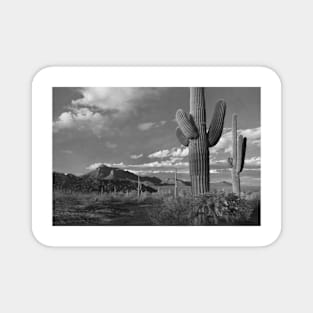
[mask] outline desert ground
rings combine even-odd
[[[190,195],[190,187],[181,187],[178,191],[176,199],[174,196],[174,186],[158,187],[158,192],[153,193],[147,192],[142,192],[138,198],[138,192],[134,191],[126,193],[120,192],[104,193],[100,194],[95,192],[91,193],[69,192],[54,191],[53,196],[53,225],[58,226],[76,226],[133,225],[147,226],[151,225],[192,225],[192,211],[195,206],[199,206]],[[207,198],[207,203],[203,203],[206,209],[207,221],[205,225],[260,225],[260,194],[256,188],[247,188],[243,193],[243,198],[239,199],[231,193],[231,185],[224,183],[214,185],[220,190],[215,189]]]

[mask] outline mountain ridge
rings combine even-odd
[[[114,167],[110,167],[105,165],[101,165],[96,169],[82,175],[76,175],[69,173],[68,174],[53,171],[53,189],[55,190],[83,192],[107,192],[120,191],[124,192],[133,191],[138,189],[138,175],[122,169]],[[162,180],[156,177],[140,176],[141,191],[156,192],[155,186],[162,186],[163,184]]]
[[[154,184],[155,185],[159,185],[163,184],[161,179],[154,176],[140,176],[126,170],[121,169],[116,167],[110,167],[105,165],[101,165],[94,170],[80,176],[81,177],[87,178],[104,179],[111,174],[112,170],[114,174],[113,180],[125,180],[138,181],[138,176],[140,177],[140,181],[143,182],[149,182]]]

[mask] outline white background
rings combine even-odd
[[[182,247],[227,246],[266,246],[276,241],[281,231],[281,81],[275,72],[265,67],[47,67],[40,71],[33,80],[32,89],[32,231],[37,240],[45,245],[57,247],[64,246],[95,246],[119,246],[126,247],[133,246]],[[215,86],[220,87],[257,86],[261,88],[261,97],[262,101],[261,114],[262,136],[261,134],[262,164],[261,183],[262,187],[261,200],[262,205],[261,226],[239,227],[156,227],[128,226],[106,227],[54,227],[51,222],[53,217],[52,202],[52,130],[51,89],[56,86],[109,86],[113,87],[130,86],[144,87],[153,86]],[[276,194],[271,193],[276,187]]]
[[[0,309],[4,312],[233,312],[309,312],[313,310],[312,293],[312,267],[313,209],[311,200],[312,188],[312,91],[312,9],[310,1],[215,1],[145,1],[11,1],[1,1],[0,15],[1,61],[0,71],[1,95],[1,153],[0,278],[1,296]],[[67,248],[45,248],[36,242],[31,233],[31,141],[31,78],[38,69],[48,65],[266,65],[276,69],[283,81],[284,121],[284,190],[283,230],[281,237],[274,245],[265,248],[139,249]]]

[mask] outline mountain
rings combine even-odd
[[[111,192],[115,191],[120,192],[125,192],[137,190],[138,186],[138,176],[128,171],[117,168],[110,167],[103,165],[86,174],[79,176],[68,174],[53,172],[53,189],[68,192],[82,192],[86,193],[91,192]],[[162,180],[156,177],[152,177],[140,176],[141,191],[155,192],[157,191],[153,186],[162,186]]]
[[[133,181],[137,182],[138,180],[138,175],[137,175],[126,170],[123,170],[119,168],[111,167],[105,165],[101,165],[96,169],[88,173],[81,176],[82,178],[97,179],[103,180],[108,179],[107,177],[111,174],[114,176],[110,179],[117,180],[126,180]],[[145,182],[150,183],[157,186],[162,184],[162,180],[156,177],[144,176],[140,176],[140,182]]]
[[[86,174],[79,176],[68,174],[53,172],[53,190],[60,190],[64,192],[81,192],[85,193],[92,192],[122,192],[137,191],[138,185],[138,176],[135,174],[128,171],[103,165]],[[156,192],[159,187],[173,186],[175,182],[173,177],[168,178],[163,181],[158,177],[140,176],[141,187],[141,191]],[[223,190],[226,192],[232,192],[232,183],[228,181],[210,182],[210,188],[212,191],[217,190]],[[246,192],[257,192],[260,188],[257,186],[242,185],[242,190]],[[190,181],[188,181],[177,179],[178,188],[190,188],[191,184]]]
[[[191,182],[190,181],[180,180],[182,179],[177,179],[177,185],[180,186],[191,186]],[[163,185],[174,185],[175,183],[175,179],[173,178],[169,178],[165,180]]]

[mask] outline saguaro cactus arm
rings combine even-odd
[[[242,141],[241,152],[241,165],[239,171],[239,172],[243,172],[242,171],[244,167],[245,158],[246,150],[247,143],[247,139],[245,136]]]
[[[225,115],[226,111],[226,104],[224,100],[219,100],[216,104],[214,112],[209,129],[207,133],[208,143],[209,147],[211,147],[215,146],[218,142],[223,132],[223,128]]]
[[[231,167],[235,166],[235,170],[237,173],[237,174],[241,173],[244,167],[245,157],[246,152],[247,138],[241,135],[238,137],[237,150],[237,156],[236,154],[237,159],[235,163]]]
[[[237,145],[237,158],[235,166],[236,166],[236,171],[239,175],[241,167],[242,163],[242,151],[243,137],[241,134],[238,138]]]
[[[237,114],[233,114],[232,119],[232,155],[234,167],[236,167],[237,163]]]
[[[183,110],[179,109],[176,113],[176,119],[179,126],[184,136],[188,139],[197,139],[199,135],[197,128],[195,124],[191,115],[189,115],[185,112]]]
[[[189,144],[189,139],[186,137],[185,136],[182,131],[178,126],[176,129],[176,135],[178,139],[181,144],[187,147]]]

